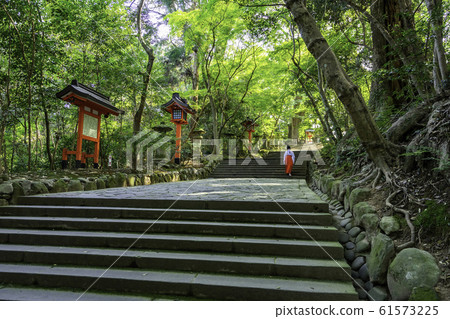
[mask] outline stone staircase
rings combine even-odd
[[[263,159],[258,160],[254,158],[244,159],[227,159],[222,161],[213,172],[210,177],[215,178],[280,178],[301,179],[305,179],[307,172],[306,161],[299,165],[294,165],[292,172],[292,176],[287,176],[285,172],[285,166],[283,163],[284,151],[282,152],[271,152]],[[297,160],[301,151],[294,151]]]
[[[140,200],[105,198],[68,198],[59,195],[21,197],[17,206],[0,207],[0,300],[116,300],[357,300],[357,295],[351,283],[350,270],[343,258],[343,248],[337,241],[338,232],[332,225],[332,219],[325,203],[290,204],[282,208],[292,212],[287,214],[275,203],[223,201],[219,202],[179,200],[174,206],[172,201],[145,199]]]

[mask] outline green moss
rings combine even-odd
[[[417,287],[413,289],[411,294],[409,298],[409,301],[439,301],[440,299],[436,292],[433,288],[419,287]]]

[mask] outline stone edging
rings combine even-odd
[[[322,175],[316,171],[312,175],[310,187],[324,200],[329,202],[335,225],[339,231],[339,241],[344,247],[344,257],[352,269],[351,275],[360,299],[380,301],[391,299],[396,300],[439,300],[433,287],[438,283],[440,273],[436,261],[432,255],[425,251],[414,248],[408,248],[396,254],[394,242],[389,236],[400,230],[400,225],[394,216],[384,216],[380,219],[375,208],[366,201],[371,197],[372,189],[356,187],[350,182],[339,181],[330,175]],[[423,273],[431,275],[425,277]],[[416,277],[412,281],[411,276]]]
[[[56,179],[39,179],[31,180],[23,178],[10,180],[6,177],[0,178],[0,206],[15,205],[20,196],[73,191],[87,191],[108,188],[137,186],[168,182],[185,181],[207,178],[218,164],[218,161],[212,161],[210,164],[202,168],[185,168],[178,171],[157,172],[152,174],[148,174],[113,172],[104,172],[103,175],[95,177],[81,177],[72,179],[67,177]]]

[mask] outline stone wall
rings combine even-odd
[[[107,188],[124,187],[128,187],[161,183],[192,180],[207,178],[219,162],[215,161],[202,168],[184,168],[177,171],[156,172],[152,174],[147,174],[116,172],[106,172],[102,175],[94,176],[89,176],[81,170],[76,171],[77,177],[46,178],[42,177],[22,177],[18,178],[5,175],[0,175],[0,206],[11,205],[16,204],[19,196],[49,193],[55,193],[71,191],[87,191]]]
[[[351,265],[353,282],[360,299],[381,301],[390,299],[395,300],[437,300],[437,295],[434,288],[440,278],[440,271],[433,256],[425,251],[414,248],[410,248],[397,252],[391,236],[402,229],[396,216],[380,216],[376,209],[368,201],[373,195],[371,188],[357,187],[352,181],[341,181],[330,175],[323,175],[316,171],[312,174],[311,187],[322,199],[330,202],[330,209],[339,231],[339,241],[344,247],[344,255],[347,262]]]

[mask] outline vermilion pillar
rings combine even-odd
[[[175,158],[174,160],[176,164],[178,164],[180,163],[181,153],[181,138],[182,126],[180,123],[176,123],[176,145]]]

